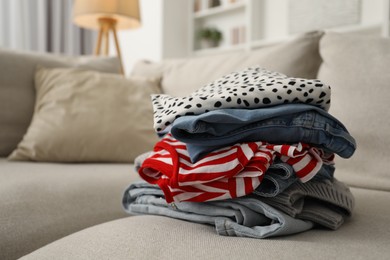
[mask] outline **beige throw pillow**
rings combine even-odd
[[[157,140],[152,125],[152,108],[150,97],[151,93],[159,93],[157,82],[152,81],[141,78],[133,78],[127,79],[118,75],[85,70],[63,68],[49,69],[39,68],[36,73],[35,78],[36,93],[37,97],[32,121],[25,136],[14,152],[8,157],[12,160],[25,160],[59,162],[132,162],[137,155],[152,149],[154,144]]]
[[[6,157],[14,150],[26,132],[32,118],[34,107],[35,98],[34,83],[34,76],[37,65],[49,68],[65,68],[74,67],[112,73],[120,74],[120,64],[118,58],[114,57],[81,56],[75,57],[43,53],[9,50],[0,48],[0,157]]]
[[[385,38],[333,33],[327,33],[321,40],[320,49],[321,55],[324,61],[319,71],[318,78],[330,85],[332,89],[332,101],[330,112],[344,123],[357,142],[357,150],[350,160],[338,159],[336,163],[336,175],[338,179],[353,186],[390,191],[390,111],[389,107],[390,93],[390,40]]]
[[[230,52],[222,54],[196,57],[188,59],[172,59],[157,63],[144,61],[137,62],[133,68],[132,75],[161,78],[161,85],[164,93],[173,96],[186,96],[212,81],[234,71],[239,71],[252,66],[259,66],[272,71],[277,71],[292,77],[315,78],[317,74],[321,61],[318,45],[323,33],[321,32],[312,32],[304,34],[285,42],[249,51],[235,52]]]

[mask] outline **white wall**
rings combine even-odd
[[[126,75],[131,71],[134,62],[140,59],[148,59],[154,61],[159,61],[162,57],[162,22],[163,1],[157,0],[140,0],[141,16],[141,27],[133,30],[123,30],[118,32],[118,36],[121,51]],[[110,47],[110,53],[115,55],[115,46],[111,38]]]
[[[187,56],[189,52],[188,21],[188,15],[189,1],[183,0],[140,0],[141,16],[141,27],[137,29],[119,31],[118,36],[125,70],[125,74],[129,74],[135,62],[140,59],[145,59],[153,61],[159,61],[163,59]],[[115,46],[111,38],[110,49],[110,53],[115,55]]]
[[[383,18],[382,17],[383,11],[386,5],[387,0],[362,0],[362,10],[363,10],[361,18],[363,24],[370,26],[369,25],[377,24],[381,23]]]
[[[188,26],[189,19],[188,19],[190,1],[186,0],[161,0],[164,2],[163,9],[163,18],[162,22],[163,26],[162,54],[161,58],[164,59],[169,58],[184,57],[190,55],[190,36],[188,32],[189,24]]]
[[[263,38],[268,39],[274,39],[283,38],[282,35],[288,36],[289,32],[288,12],[289,4],[294,4],[294,0],[257,0],[262,1],[263,5],[261,8],[265,10],[264,17],[260,20],[263,24],[262,31],[261,33]],[[359,24],[354,24],[337,27],[327,27],[331,30],[349,31],[355,28],[372,27],[380,25],[383,21],[384,8],[390,0],[360,0],[361,5],[360,22]],[[315,8],[318,3],[314,0],[307,0],[308,3],[312,3],[306,7],[308,8]],[[321,11],[316,7],[317,15],[321,15]],[[319,23],[318,26],[325,26],[326,29],[326,23]],[[327,17],[318,17],[322,20],[326,21]],[[387,7],[387,11],[388,15],[390,12]],[[301,3],[306,1],[300,1]]]

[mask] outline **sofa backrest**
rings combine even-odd
[[[36,67],[40,66],[48,68],[57,67],[77,67],[91,69],[104,72],[120,73],[120,65],[117,58],[76,57],[70,57],[57,55],[23,52],[0,49],[0,157],[8,156],[16,147],[26,132],[31,120],[33,113],[35,100],[34,77]]]
[[[336,160],[336,175],[343,181],[354,186],[386,190],[390,191],[390,97],[390,39],[375,37],[346,34],[326,33],[320,42],[320,51],[323,62],[319,71],[318,78],[332,87],[332,99],[330,113],[342,121],[357,141],[357,149],[353,157],[348,160]]]
[[[310,32],[291,40],[287,42],[265,47],[248,52],[240,52],[220,54],[218,55],[196,57],[188,59],[173,59],[158,63],[146,61],[139,61],[133,68],[132,75],[161,78],[161,86],[164,93],[174,96],[183,96],[188,94],[208,83],[228,73],[238,70],[244,69],[251,66],[260,66],[272,70],[281,72],[289,76],[295,77],[312,78],[316,77],[321,61],[318,48],[320,38],[324,34],[321,32]]]
[[[245,53],[237,53],[195,58],[170,60],[159,63],[140,61],[134,67],[133,75],[140,75],[150,77],[161,77],[161,85],[164,92],[173,96],[187,95],[207,83],[229,72],[253,65],[259,65],[268,69],[278,71],[291,76],[307,78],[318,78],[332,87],[332,99],[330,113],[344,123],[350,132],[357,139],[357,151],[351,159],[336,158],[336,177],[349,185],[367,188],[390,190],[390,134],[390,110],[388,106],[390,98],[390,40],[368,34],[348,33],[328,33],[324,34],[316,32],[304,35],[288,42]]]

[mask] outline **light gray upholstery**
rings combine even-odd
[[[318,229],[292,236],[260,240],[256,239],[218,236],[213,227],[163,217],[151,216],[137,216],[113,221],[81,231],[54,242],[23,258],[23,260],[76,259],[194,259],[387,259],[390,255],[390,224],[390,210],[389,206],[390,193],[381,191],[358,189],[351,189],[356,198],[357,203],[353,218],[348,221],[337,231]]]
[[[82,229],[90,226],[126,216],[121,205],[122,194],[128,183],[139,178],[134,172],[131,164],[65,164],[22,162],[10,162],[0,159],[0,259],[15,259],[43,246],[48,243]]]
[[[388,40],[342,37],[338,35],[329,35],[321,39],[320,52],[323,59],[318,77],[333,88],[331,112],[343,122],[357,140],[357,153],[351,160],[337,160],[335,177],[355,187],[351,189],[356,198],[356,207],[352,217],[337,231],[318,229],[296,235],[264,240],[218,236],[212,227],[158,216],[127,216],[121,208],[122,191],[133,181],[138,178],[130,164],[62,164],[7,162],[0,159],[0,259],[13,259],[25,255],[24,259],[355,259],[390,259],[390,164],[389,157],[390,133],[388,101],[389,97],[389,75],[390,45]],[[187,69],[180,65],[191,64],[192,60],[169,64],[172,69],[161,74],[161,68],[155,67],[140,69],[136,75],[159,76],[169,75],[169,80],[165,79],[164,84],[180,79],[190,80],[179,72]],[[309,67],[310,74],[319,57],[316,45],[315,41],[309,40],[309,51],[315,59],[293,69],[294,63],[284,63],[278,57],[278,62],[292,71]],[[188,89],[186,84],[169,85],[168,91],[183,93],[198,84],[194,81]],[[196,71],[196,79],[203,79],[201,71]],[[203,57],[196,61],[194,66],[200,67],[198,60],[208,61]],[[297,51],[294,61],[301,60]],[[264,54],[271,62],[273,57]]]

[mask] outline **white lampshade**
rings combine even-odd
[[[75,0],[73,8],[73,18],[75,23],[81,27],[89,28],[94,29],[99,29],[99,25],[98,18],[112,18],[116,20],[116,29],[125,29],[136,28],[140,26],[140,15],[139,0]]]

